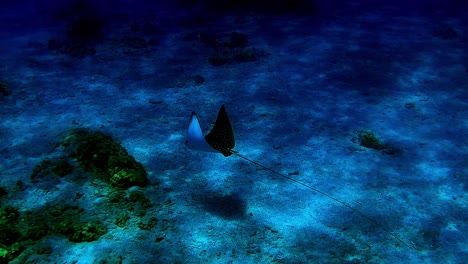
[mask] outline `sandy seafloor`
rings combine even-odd
[[[96,55],[79,59],[47,50],[47,40],[62,33],[64,26],[31,21],[26,17],[2,16],[0,78],[9,83],[13,93],[0,101],[0,184],[10,192],[1,203],[19,207],[23,211],[38,210],[47,203],[69,202],[76,192],[84,195],[72,203],[85,209],[84,213],[98,216],[108,229],[105,235],[93,242],[74,243],[59,235],[47,236],[37,243],[50,245],[51,253],[22,256],[31,263],[126,263],[466,263],[468,259],[467,182],[468,33],[465,21],[455,17],[401,16],[391,8],[381,8],[349,17],[343,11],[320,21],[291,16],[248,15],[243,17],[227,16],[199,26],[180,26],[172,19],[155,16],[106,24],[106,38],[96,46]],[[79,126],[107,133],[120,142],[147,169],[150,186],[141,189],[153,204],[146,215],[158,218],[158,224],[147,231],[138,227],[139,217],[133,216],[122,229],[114,224],[115,210],[100,206],[110,189],[110,185],[90,180],[79,184],[65,177],[53,186],[30,183],[31,171],[42,159],[59,155],[52,146],[65,131]],[[205,130],[209,132],[221,104],[226,105],[236,136],[236,150],[247,157],[299,180],[344,201],[377,221],[414,248],[406,247],[364,218],[330,199],[233,156],[226,158],[222,154],[195,152],[184,147],[185,131],[191,112],[196,111]],[[254,62],[236,63],[215,67],[206,62],[213,50],[198,41],[183,37],[198,32],[209,32],[222,36],[235,31],[248,35],[249,45],[265,53]],[[142,49],[128,49],[115,44],[116,39],[130,34],[129,25],[133,21],[151,21],[164,29],[156,36],[160,44]],[[391,152],[364,148],[356,141],[358,131],[369,129],[393,147]],[[457,38],[447,40],[433,36],[433,28],[447,24],[460,34]],[[185,80],[199,74],[206,79],[200,86]],[[25,186],[20,190],[15,187],[19,180]]]

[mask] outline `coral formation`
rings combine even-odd
[[[361,146],[368,148],[376,149],[377,150],[381,150],[385,148],[385,146],[375,135],[371,130],[363,130],[359,132],[359,141]]]
[[[70,241],[75,242],[88,242],[96,240],[100,237],[107,232],[106,228],[99,224],[100,223],[93,222],[89,222],[91,223],[78,223],[73,225],[72,228],[72,232],[69,233],[67,237]]]
[[[66,160],[68,159],[62,158],[57,160],[53,160],[46,158],[34,167],[30,176],[31,182],[36,183],[40,181],[41,179],[46,178],[51,181],[51,177],[49,177],[52,173],[60,177],[63,177],[67,175],[72,173],[74,167]]]
[[[11,206],[5,206],[0,209],[0,245],[10,246],[17,242],[21,235],[15,227],[17,225],[19,218],[19,214],[18,209]]]
[[[130,203],[128,209],[129,211],[133,212],[136,216],[141,217],[145,216],[147,211],[151,206],[150,200],[149,200],[143,192],[139,191],[132,191],[129,196],[129,199]]]
[[[45,212],[41,217],[42,217],[41,221],[47,224],[47,227],[50,233],[57,233],[65,236],[69,240],[73,242],[81,242],[85,241],[87,242],[97,240],[101,236],[107,232],[107,229],[95,219],[83,220],[86,216],[83,209],[76,206],[71,206],[60,204],[47,208]]]
[[[53,206],[47,206],[37,211],[28,211],[20,213],[18,209],[12,206],[7,205],[0,208],[0,264],[4,263],[8,263],[22,254],[25,250],[33,245],[47,235],[60,234],[64,236],[70,241],[74,242],[93,241],[98,239],[108,231],[97,219],[89,219],[90,217],[86,215],[83,209],[76,206],[70,206],[62,204],[57,204]]]
[[[123,228],[126,226],[127,222],[130,218],[131,217],[127,214],[128,213],[122,212],[121,213],[117,215],[115,220],[114,222],[118,227]]]
[[[11,94],[12,92],[12,91],[10,87],[5,81],[1,80],[0,81],[0,100],[3,96],[7,96]]]
[[[91,173],[112,184],[112,186],[126,189],[132,186],[145,186],[148,184],[146,171],[142,164],[138,162],[117,142],[110,137],[100,132],[96,132],[83,129],[74,129],[64,134],[60,145],[65,147],[70,157],[75,158],[82,168],[86,171]]]
[[[149,209],[153,206],[151,203],[149,198],[142,191],[138,190],[132,189],[125,191],[118,189],[114,189],[109,192],[107,196],[108,200],[111,204],[108,206],[114,207],[119,209],[120,213],[117,215],[115,217],[114,223],[118,226],[122,228],[126,226],[127,222],[130,218],[141,218],[146,216]]]
[[[19,255],[33,242],[41,238],[47,233],[47,229],[42,229],[38,228],[37,222],[30,221],[22,216],[17,208],[8,205],[1,208],[0,209],[0,263],[8,263]]]
[[[52,165],[51,171],[57,175],[61,177],[63,177],[72,173],[73,171],[73,166],[67,161],[68,160],[63,158],[54,162]]]
[[[2,186],[0,186],[0,199],[7,196],[8,195],[8,191]]]
[[[138,227],[143,230],[149,230],[153,228],[157,225],[158,221],[156,217],[152,216],[154,217],[145,218],[141,219],[139,223],[138,222]]]

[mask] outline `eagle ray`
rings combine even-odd
[[[275,174],[294,182],[320,194],[336,202],[358,214],[372,223],[381,229],[399,242],[408,247],[417,250],[417,248],[405,242],[399,237],[374,219],[343,201],[329,194],[314,187],[275,170],[250,159],[242,155],[237,151],[233,150],[235,143],[235,139],[233,129],[225,108],[223,104],[218,113],[218,115],[212,130],[204,137],[199,123],[198,118],[195,112],[192,113],[187,131],[187,137],[186,144],[188,148],[200,151],[213,152],[220,152],[226,157],[234,155],[244,160],[254,164]]]

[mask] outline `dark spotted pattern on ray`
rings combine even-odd
[[[225,157],[229,156],[234,153],[232,149],[234,148],[235,142],[233,130],[229,119],[226,111],[224,105],[222,105],[218,113],[218,115],[213,128],[208,135],[205,136],[205,139],[212,148],[222,153]]]

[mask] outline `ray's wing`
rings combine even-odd
[[[235,140],[233,131],[232,126],[229,119],[226,111],[224,105],[222,105],[218,113],[218,115],[213,128],[208,135],[205,136],[205,139],[212,148],[222,153],[225,157],[229,156],[234,153],[233,149],[235,145]]]
[[[206,141],[203,135],[203,133],[200,126],[198,118],[195,112],[192,112],[192,113],[189,124],[187,130],[186,138],[187,138],[186,144],[188,148],[200,151],[215,152],[217,152],[217,150],[213,149]]]

